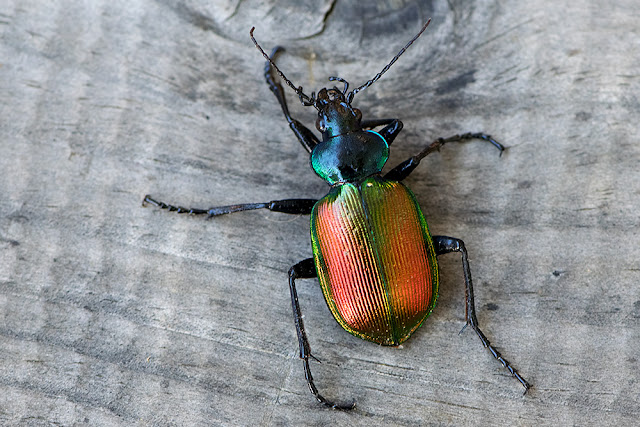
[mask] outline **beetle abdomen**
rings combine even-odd
[[[435,303],[438,286],[438,273],[434,249],[425,220],[413,195],[403,184],[371,176],[359,185],[346,183],[336,187],[315,205],[311,218],[311,233],[316,267],[325,298],[332,314],[345,330],[359,337],[385,345],[398,345],[407,339],[430,313]]]

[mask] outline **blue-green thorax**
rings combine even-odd
[[[385,139],[375,131],[363,130],[360,123],[362,115],[360,110],[353,108],[340,91],[331,89],[322,89],[318,94],[315,105],[319,112],[316,126],[323,135],[323,141],[314,147],[311,156],[311,163],[314,170],[318,175],[332,185],[337,183],[358,181],[381,171],[389,156],[389,148]]]

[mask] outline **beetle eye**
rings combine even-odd
[[[327,129],[326,128],[324,120],[320,117],[318,117],[318,118],[316,121],[316,127],[318,131],[323,132]]]
[[[353,109],[355,116],[356,120],[359,122],[360,122],[362,118],[362,114],[361,110],[360,110],[356,108]]]

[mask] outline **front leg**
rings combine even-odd
[[[310,153],[316,145],[320,142],[314,133],[300,122],[292,117],[290,114],[282,85],[279,83],[273,67],[270,62],[267,61],[264,72],[265,79],[270,89],[278,101],[285,117],[288,122],[291,129],[299,141],[308,152]],[[273,49],[270,57],[273,61],[279,52],[284,51],[285,50],[279,46]]]
[[[179,213],[186,213],[194,215],[207,215],[211,217],[226,214],[243,211],[261,209],[267,209],[271,211],[285,213],[289,214],[306,215],[310,214],[317,200],[313,199],[288,199],[259,203],[241,204],[213,207],[207,209],[195,208],[186,208],[165,203],[154,199],[150,196],[146,194],[142,203],[144,207],[147,203],[160,208]]]
[[[454,142],[459,142],[471,139],[480,139],[490,143],[500,150],[500,155],[505,150],[504,146],[492,138],[490,135],[482,133],[464,133],[466,134],[456,135],[446,138],[439,138],[435,140],[428,146],[416,155],[411,157],[397,166],[385,175],[386,179],[397,181],[401,181],[407,177],[419,164],[422,159],[431,153],[438,150],[447,143]]]
[[[386,126],[378,132],[387,142],[390,146],[403,127],[403,123],[397,119],[370,119],[368,120],[362,120],[361,125],[362,129],[372,129],[379,126]]]
[[[488,349],[491,353],[524,387],[526,393],[531,386],[518,372],[507,360],[503,358],[500,352],[494,348],[479,327],[475,309],[473,289],[471,274],[468,259],[468,255],[463,241],[459,239],[443,236],[432,236],[437,256],[452,252],[460,252],[462,256],[463,269],[466,288],[466,297],[465,312],[466,322],[465,327],[469,326],[474,330],[481,341],[484,347]]]

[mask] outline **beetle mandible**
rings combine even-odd
[[[305,375],[310,390],[320,403],[336,409],[352,409],[356,403],[337,403],[324,397],[316,387],[310,370],[309,359],[313,358],[305,330],[295,284],[296,279],[318,277],[328,307],[337,322],[348,332],[363,339],[387,346],[397,346],[407,340],[433,310],[438,292],[439,275],[436,256],[452,252],[461,252],[466,291],[465,324],[473,329],[486,349],[528,390],[531,386],[491,344],[479,327],[475,309],[472,281],[466,247],[461,239],[443,236],[432,236],[414,195],[402,182],[418,165],[424,157],[448,143],[474,139],[486,140],[502,152],[505,148],[489,135],[482,133],[467,133],[434,140],[424,149],[382,176],[381,171],[389,156],[389,146],[404,126],[399,119],[375,119],[363,120],[361,111],[351,106],[354,95],[375,83],[428,27],[430,19],[422,28],[379,73],[362,85],[348,92],[349,82],[336,76],[328,79],[344,84],[342,91],[335,86],[306,96],[302,87],[296,87],[277,67],[274,60],[281,48],[276,47],[269,57],[253,37],[254,27],[250,32],[251,39],[266,59],[265,78],[294,134],[310,155],[313,170],[332,187],[323,199],[289,199],[266,202],[213,207],[208,209],[185,208],[160,202],[147,195],[142,202],[180,213],[214,216],[248,210],[263,209],[290,214],[311,215],[311,236],[313,256],[294,265],[288,272],[292,308]],[[303,105],[316,107],[318,114],[316,128],[322,135],[322,141],[309,129],[290,115],[282,86],[277,79],[277,75],[295,91]]]

